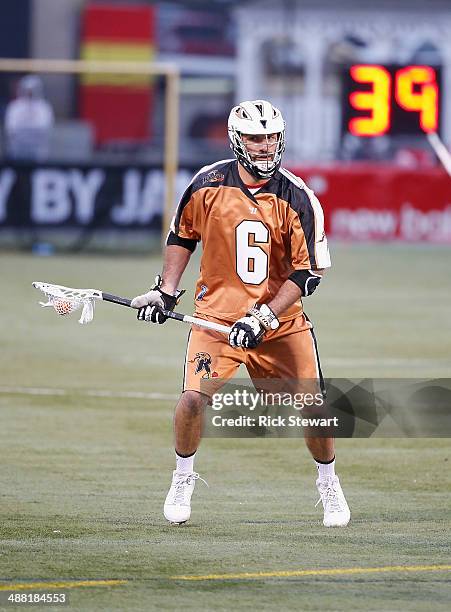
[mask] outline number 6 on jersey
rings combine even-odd
[[[257,285],[261,284],[268,276],[268,254],[257,244],[268,244],[269,240],[269,231],[265,225],[260,221],[248,220],[244,220],[237,226],[235,231],[236,239],[236,270],[238,275],[244,283],[248,284]],[[253,245],[250,244],[250,237],[253,236]]]

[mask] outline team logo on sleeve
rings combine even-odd
[[[210,172],[203,178],[202,183],[205,184],[205,183],[220,182],[224,180],[224,174],[217,171],[218,170],[214,170]]]
[[[202,379],[207,379],[219,377],[216,371],[211,372],[211,365],[212,359],[210,354],[205,352],[198,352],[194,357],[189,363],[196,363],[196,367],[195,374],[201,374],[203,371]]]
[[[195,299],[199,301],[201,301],[207,292],[208,291],[208,287],[205,285],[201,285],[200,290]]]

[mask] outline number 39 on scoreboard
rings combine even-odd
[[[433,132],[438,132],[440,128],[440,89],[441,73],[440,68],[422,65],[410,65],[406,66],[392,65],[386,66],[371,64],[359,64],[351,66],[345,70],[343,81],[342,118],[343,132],[359,136],[369,137],[384,135],[410,135]]]

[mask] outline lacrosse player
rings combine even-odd
[[[285,146],[285,123],[280,111],[265,100],[244,101],[231,110],[228,122],[230,145],[236,159],[223,160],[201,169],[188,186],[179,204],[167,238],[162,275],[148,292],[133,299],[132,306],[138,309],[138,319],[160,324],[167,320],[161,309],[173,310],[177,302],[179,281],[198,242],[202,241],[203,251],[195,301],[196,316],[232,326],[230,336],[193,326],[189,333],[184,370],[183,391],[176,407],[174,420],[176,463],[171,486],[164,505],[164,516],[172,523],[185,523],[191,515],[191,498],[198,475],[194,470],[195,455],[200,443],[203,412],[210,398],[202,391],[204,378],[231,379],[241,364],[245,364],[252,379],[289,379],[322,381],[312,324],[303,312],[302,298],[311,295],[319,285],[324,269],[330,267],[330,258],[325,234],[322,208],[314,194],[301,179],[280,166]],[[335,470],[334,438],[330,437],[306,437],[306,444],[317,466],[317,486],[323,506],[325,526],[346,526],[350,519],[350,512]]]

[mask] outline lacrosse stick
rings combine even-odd
[[[450,153],[441,140],[437,133],[431,132],[426,135],[428,140],[430,144],[449,176],[451,176],[451,155]]]
[[[128,307],[131,307],[131,300],[94,289],[76,289],[49,283],[39,282],[33,282],[32,285],[44,293],[47,298],[47,302],[39,302],[41,306],[46,307],[52,306],[59,315],[67,315],[81,308],[82,312],[78,323],[85,324],[91,322],[94,316],[95,301],[100,300]],[[172,311],[163,310],[164,314],[169,318],[179,321],[189,323],[201,327],[229,334],[231,328],[220,324]]]

